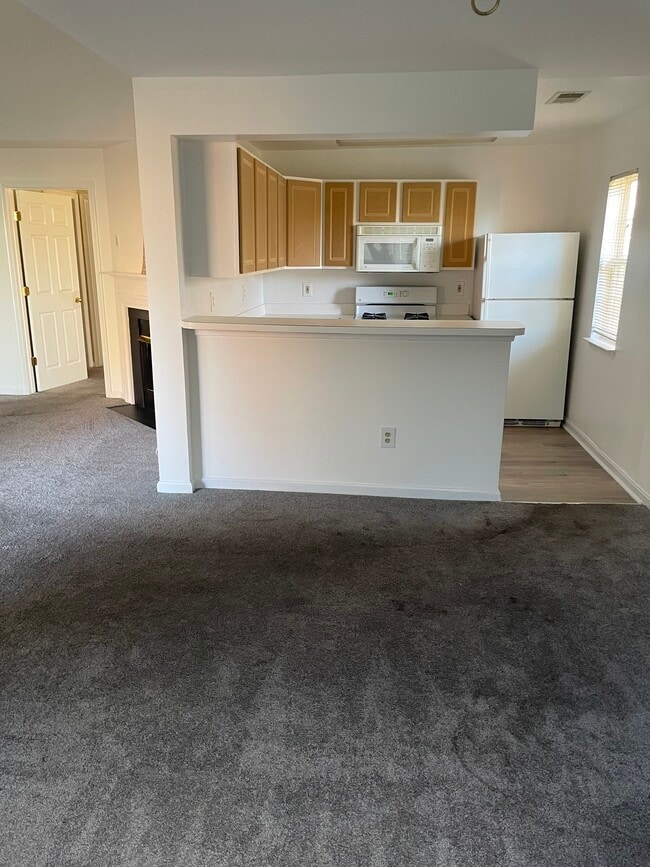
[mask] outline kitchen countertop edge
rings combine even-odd
[[[350,336],[385,335],[415,336],[422,337],[505,338],[512,339],[525,333],[522,323],[512,321],[436,320],[404,323],[392,321],[365,320],[350,318],[307,318],[272,316],[225,316],[195,315],[182,320],[181,324],[183,329],[199,332],[217,332],[230,331],[346,334]]]

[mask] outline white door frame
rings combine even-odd
[[[18,333],[23,335],[20,350],[20,363],[22,379],[26,395],[36,393],[36,388],[31,359],[28,317],[22,289],[22,275],[18,231],[18,225],[14,218],[14,189],[58,190],[65,189],[83,190],[88,192],[93,252],[99,311],[100,331],[102,347],[108,347],[107,324],[106,319],[107,313],[101,272],[108,270],[103,264],[101,248],[99,243],[100,229],[97,208],[95,182],[86,178],[67,178],[50,178],[46,184],[43,180],[25,179],[4,179],[0,181],[0,189],[4,203],[2,213],[5,223],[9,248],[8,255],[11,288]],[[105,364],[108,359],[105,354]]]

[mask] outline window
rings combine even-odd
[[[611,178],[609,185],[599,265],[592,328],[591,340],[606,349],[614,349],[616,344],[626,271],[638,186],[638,170]]]

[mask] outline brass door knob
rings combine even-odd
[[[78,296],[74,298],[75,303],[80,303],[81,305],[82,301],[81,297]]]

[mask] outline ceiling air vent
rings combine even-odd
[[[573,104],[579,102],[592,91],[558,91],[551,98],[547,100],[547,104]]]

